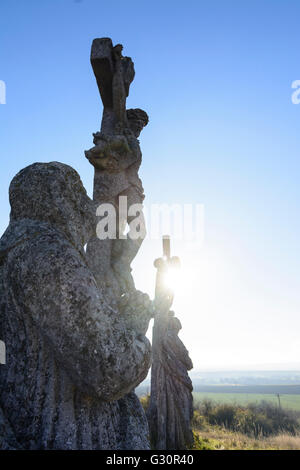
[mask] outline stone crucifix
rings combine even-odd
[[[152,342],[152,351],[151,388],[150,403],[147,412],[152,446],[158,450],[168,449],[173,450],[185,449],[193,444],[193,436],[191,428],[191,422],[193,411],[192,383],[187,371],[192,369],[193,365],[187,350],[178,335],[182,325],[170,309],[173,302],[174,292],[165,284],[165,277],[169,269],[179,268],[180,261],[178,257],[171,257],[170,246],[170,237],[166,236],[163,239],[163,257],[155,260],[154,265],[157,269],[155,295],[155,311]]]
[[[128,211],[122,209],[119,203],[121,195],[126,198],[127,208],[135,204],[142,204],[144,197],[144,191],[138,172],[142,157],[138,139],[141,131],[148,122],[148,117],[145,111],[138,109],[126,109],[126,99],[129,93],[129,87],[135,76],[134,65],[131,58],[122,56],[123,45],[118,44],[114,47],[111,38],[100,38],[93,41],[91,51],[91,63],[96,79],[103,105],[103,113],[100,131],[94,134],[94,147],[84,153],[95,170],[93,199],[97,204],[110,203],[115,208],[117,225],[116,239],[99,240],[96,236],[88,243],[87,253],[91,266],[99,284],[106,284],[102,286],[111,293],[110,297],[113,302],[124,294],[134,291],[134,285],[130,265],[140,247],[145,234],[142,229],[139,237],[133,239],[129,236],[122,237],[127,225],[132,221],[133,217],[128,216]]]

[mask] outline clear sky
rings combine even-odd
[[[1,234],[7,226],[9,210],[7,191],[10,180],[20,169],[36,161],[59,161],[72,165],[80,174],[87,189],[91,195],[93,171],[82,152],[92,146],[92,132],[99,130],[102,107],[89,59],[92,38],[107,36],[124,45],[124,54],[132,57],[135,63],[136,77],[131,87],[128,107],[141,107],[149,113],[150,123],[141,136],[143,162],[141,170],[146,196],[145,203],[202,203],[205,208],[205,244],[176,241],[173,248],[182,260],[182,286],[177,289],[174,307],[183,324],[182,336],[197,369],[272,364],[283,365],[300,363],[300,344],[299,241],[300,237],[299,198],[300,105],[291,104],[292,82],[300,79],[299,26],[300,2],[290,0],[206,0],[101,1],[97,0],[0,0],[0,80],[5,81],[7,89],[6,104],[0,106],[1,171],[0,176]],[[160,254],[160,243],[147,238],[133,266],[137,286],[153,295],[154,276],[153,259]]]

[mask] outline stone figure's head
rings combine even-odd
[[[144,127],[148,124],[149,120],[149,118],[146,112],[141,109],[137,108],[135,109],[129,109],[126,111],[129,124],[130,128],[134,134],[137,139]]]
[[[10,185],[9,192],[9,196],[11,207],[11,212],[10,217],[12,222],[19,219],[30,219],[49,223],[57,228],[61,231],[73,242],[77,245],[83,246],[92,235],[95,228],[95,209],[93,201],[88,197],[78,174],[72,167],[58,162],[51,162],[49,163],[35,163],[21,170],[13,179]]]

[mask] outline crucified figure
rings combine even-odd
[[[142,206],[144,198],[144,191],[138,172],[142,159],[142,155],[138,138],[142,130],[148,123],[148,117],[146,112],[140,109],[126,109],[126,99],[129,93],[129,88],[135,74],[133,61],[128,57],[123,57],[122,52],[123,46],[119,44],[114,47],[110,38],[94,39],[91,54],[91,62],[96,79],[103,105],[103,113],[100,131],[94,134],[94,147],[84,153],[94,168],[94,187],[93,198],[98,205],[110,203],[115,209],[117,224],[116,239],[99,240],[96,235],[88,242],[87,253],[93,271],[99,282],[106,290],[111,291],[112,303],[124,295],[135,291],[130,265],[137,253],[145,236],[145,224],[143,223],[138,237],[131,238],[130,225],[135,217],[123,210],[119,203],[121,196],[126,197],[128,209],[137,203],[141,209],[141,214],[137,214],[143,222]],[[129,225],[129,233],[124,238],[124,231]]]

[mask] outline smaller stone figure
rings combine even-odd
[[[151,375],[151,391],[150,402],[147,414],[149,424],[151,441],[154,448],[158,450],[168,449],[173,450],[184,450],[193,443],[193,436],[191,428],[191,422],[193,411],[192,383],[187,371],[192,369],[193,365],[188,352],[178,335],[181,328],[181,323],[170,310],[173,300],[173,292],[163,284],[163,279],[169,266],[178,264],[179,260],[175,257],[171,258],[169,240],[165,237],[164,244],[164,257],[156,260],[157,274],[155,300],[155,311],[152,346],[153,357]]]

